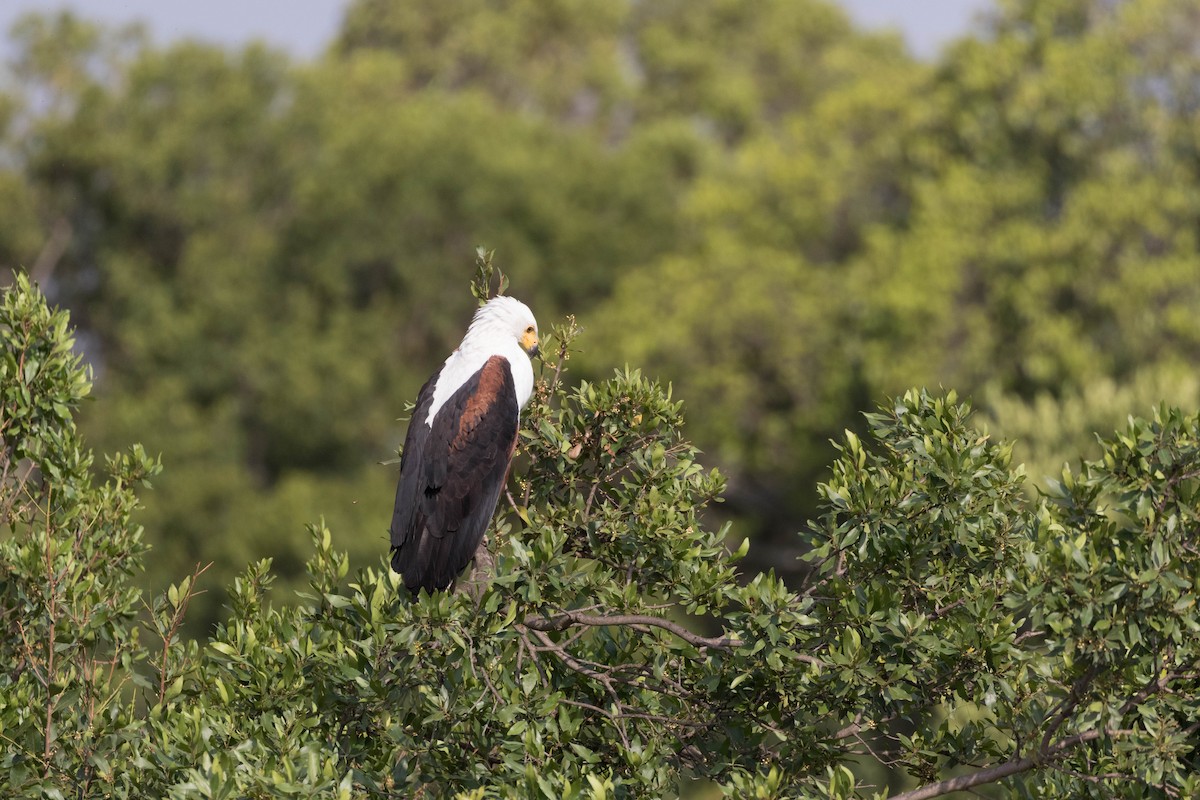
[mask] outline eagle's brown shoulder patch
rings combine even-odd
[[[498,400],[503,392],[509,367],[507,359],[498,355],[490,358],[480,370],[478,387],[476,391],[468,400],[459,421],[458,437],[463,437],[476,427],[479,421]]]

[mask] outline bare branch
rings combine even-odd
[[[539,631],[561,631],[576,625],[591,627],[627,626],[633,627],[642,626],[666,630],[681,639],[701,649],[710,648],[726,650],[741,646],[744,641],[731,637],[706,637],[695,633],[668,619],[649,615],[594,615],[575,612],[565,612],[549,617],[532,617],[524,620],[524,626]],[[805,654],[798,654],[798,659],[806,663],[824,665],[819,659]]]
[[[483,595],[491,584],[494,573],[495,558],[490,549],[491,535],[490,530],[480,541],[474,553],[470,569],[454,583],[453,588],[455,592],[464,592],[471,596],[477,603],[481,601]]]
[[[969,790],[974,787],[990,783],[1043,766],[1047,765],[1078,745],[1098,739],[1105,735],[1113,735],[1120,732],[1113,731],[1091,730],[1064,739],[1045,749],[1035,757],[1026,757],[1018,758],[964,775],[928,784],[917,789],[893,795],[890,800],[926,800],[948,794],[952,792]]]
[[[855,717],[854,721],[849,725],[834,733],[833,738],[837,740],[853,736],[857,737],[860,732],[864,729],[861,723],[863,715],[860,711]]]

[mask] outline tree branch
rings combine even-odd
[[[565,612],[551,617],[534,617],[523,620],[526,627],[541,631],[562,631],[574,625],[593,627],[622,626],[645,626],[663,629],[700,648],[727,649],[741,645],[741,640],[725,637],[705,637],[690,631],[678,624],[666,619],[649,615],[593,615],[574,612]]]
[[[889,800],[924,800],[994,782],[1050,763],[1074,747],[1115,732],[1099,730],[1091,730],[1066,738],[1043,750],[1035,756],[1018,758],[965,775],[928,784],[917,789],[894,795]]]
[[[1073,684],[1068,694],[1061,702],[1059,710],[1044,733],[1041,743],[1041,751],[1045,752],[1054,736],[1065,722],[1073,709],[1077,707],[1084,693],[1100,671],[1099,666],[1092,664]]]
[[[741,646],[744,641],[731,637],[706,637],[695,633],[674,622],[664,618],[648,615],[594,615],[575,612],[564,612],[550,617],[531,617],[524,620],[523,624],[530,629],[540,631],[561,631],[576,625],[591,627],[626,626],[642,626],[662,629],[701,649],[710,648],[726,650]],[[823,662],[812,656],[801,653],[796,655],[801,662],[823,666]]]
[[[55,679],[56,631],[58,623],[58,583],[53,561],[52,499],[53,487],[46,487],[46,525],[44,550],[47,586],[46,591],[47,609],[49,622],[46,651],[45,676],[46,697],[43,751],[42,757],[45,767],[43,778],[48,777],[52,761],[53,727],[53,719],[56,706]]]
[[[158,705],[165,704],[170,663],[169,659],[171,647],[181,626],[191,599],[201,593],[195,588],[199,578],[214,564],[210,561],[206,566],[198,563],[188,581],[187,590],[173,609],[169,624],[166,628],[160,628],[156,619],[154,623],[155,629],[162,641],[162,648],[159,669],[159,682]],[[154,616],[154,609],[143,601],[153,620]]]

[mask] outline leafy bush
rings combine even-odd
[[[855,772],[866,761],[889,765],[922,785],[900,797],[929,797],[1000,780],[1029,796],[1142,796],[1150,786],[1170,794],[1196,793],[1200,628],[1195,613],[1200,505],[1200,420],[1163,407],[1152,421],[1134,420],[1075,474],[1067,472],[1043,500],[1030,499],[1008,447],[972,430],[968,405],[913,390],[869,418],[870,439],[846,435],[829,481],[820,487],[823,513],[805,535],[812,574],[797,592],[769,573],[739,580],[726,531],[706,529],[702,512],[722,491],[722,477],[701,467],[669,390],[626,368],[605,381],[568,386],[562,373],[576,332],[571,321],[552,332],[559,358],[545,369],[521,431],[523,465],[491,533],[491,563],[480,564],[464,592],[409,597],[385,564],[353,574],[324,524],[313,525],[308,591],[293,606],[269,604],[270,561],[253,563],[233,585],[228,617],[207,643],[182,638],[178,631],[204,569],[147,602],[137,587],[145,555],[133,491],[158,469],[140,448],[110,459],[99,479],[72,419],[90,384],[71,342],[67,319],[20,277],[0,303],[0,432],[3,436],[1,557],[0,788],[6,797],[663,797],[702,777],[735,797],[865,796]]]

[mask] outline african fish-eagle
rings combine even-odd
[[[406,587],[413,593],[423,588],[429,591],[448,589],[472,558],[488,526],[504,486],[516,444],[520,411],[531,396],[534,378],[530,357],[538,353],[537,324],[528,306],[512,297],[496,296],[478,309],[462,342],[420,390],[405,440],[390,532],[392,569],[402,575]]]

